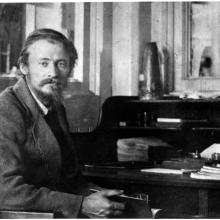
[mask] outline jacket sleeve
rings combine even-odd
[[[18,107],[12,104],[12,105],[0,100],[0,206],[2,210],[31,211],[48,212],[59,213],[63,217],[72,218],[76,218],[80,210],[82,200],[82,196],[56,191],[43,187],[38,188],[34,185],[29,184],[25,182],[24,173],[24,164],[22,158],[23,157],[22,150],[22,143],[25,139],[25,124]]]

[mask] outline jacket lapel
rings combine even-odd
[[[42,158],[45,162],[45,165],[47,169],[48,173],[48,175],[52,178],[57,178],[57,173],[59,173],[61,167],[61,163],[60,150],[58,143],[54,135],[44,119],[40,109],[39,108],[39,107],[33,98],[24,79],[22,78],[14,85],[13,90],[15,94],[26,110],[28,114],[32,121],[32,132],[33,138],[35,142],[35,146],[40,150]]]
[[[75,156],[76,157],[72,158],[72,162],[74,165],[75,169],[75,173],[72,173],[72,175],[76,175],[78,172],[79,166],[78,168],[79,163],[78,162],[78,158],[76,156],[77,154],[73,144],[73,142],[70,136],[69,128],[67,120],[65,116],[65,110],[63,106],[58,106],[57,109],[56,109],[59,122],[60,125],[65,135],[65,138],[68,144],[68,146]]]

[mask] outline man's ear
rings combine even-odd
[[[27,75],[28,73],[28,69],[27,65],[23,64],[20,64],[19,66],[20,70],[23,75]]]

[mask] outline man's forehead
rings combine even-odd
[[[40,39],[38,40],[37,40],[30,45],[29,46],[27,50],[30,52],[31,51],[37,49],[36,52],[40,49],[44,49],[47,50],[48,48],[48,47],[56,45],[54,46],[58,46],[58,47],[63,49],[64,51],[65,49],[63,43],[60,42],[56,40],[50,39]]]
[[[49,57],[53,57],[56,59],[68,59],[69,57],[68,53],[65,49],[62,43],[57,41],[51,41],[46,39],[42,39],[37,41],[36,41],[28,47],[27,51],[29,54],[29,58],[33,56],[33,57],[38,58],[40,59]]]

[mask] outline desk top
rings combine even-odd
[[[83,175],[87,177],[91,177],[107,179],[114,182],[123,183],[143,184],[150,185],[170,186],[183,187],[203,188],[206,189],[220,189],[220,181],[214,180],[202,180],[194,179],[190,178],[189,174],[165,174],[145,173],[135,169],[124,169],[106,168],[88,167],[84,167],[82,171]]]

